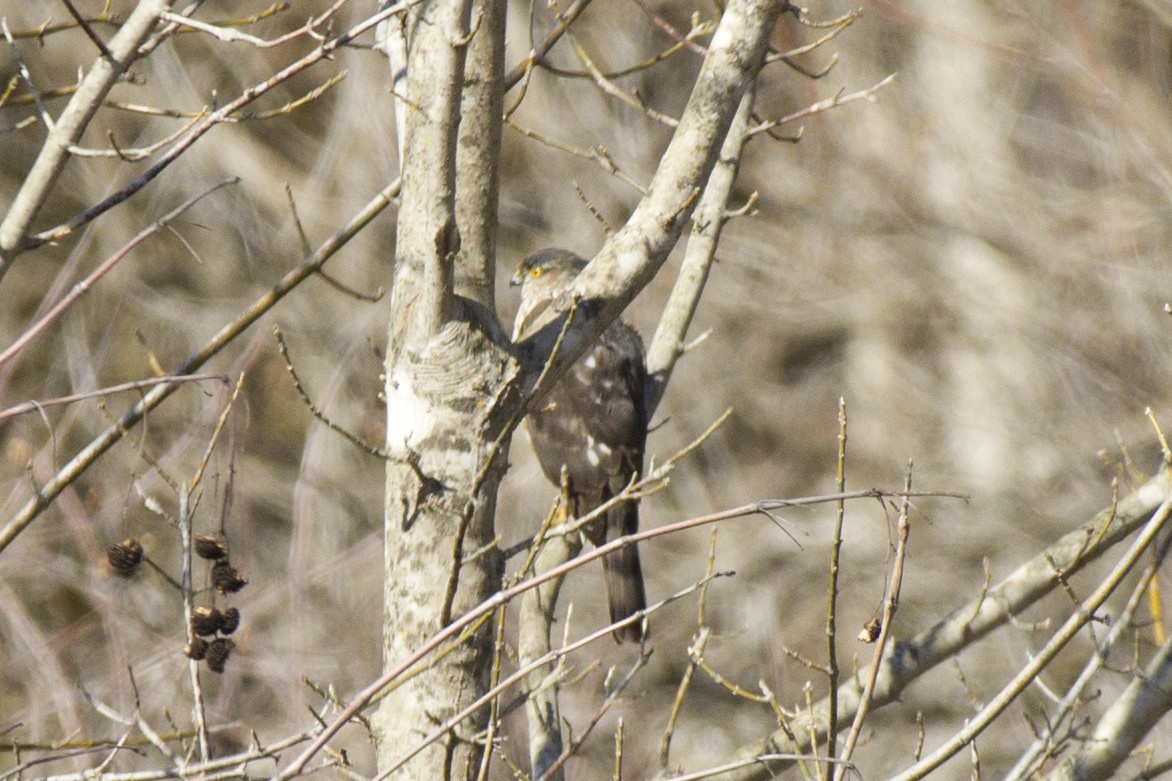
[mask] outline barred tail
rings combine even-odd
[[[611,622],[615,622],[633,615],[646,608],[645,590],[638,549],[632,544],[603,557]],[[638,504],[629,501],[608,511],[606,521],[606,539],[610,541],[624,535],[636,533],[638,526]],[[641,642],[646,639],[643,628],[644,621],[640,620],[615,630],[616,641]]]

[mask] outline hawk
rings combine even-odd
[[[644,386],[647,374],[642,342],[636,330],[617,319],[585,354],[563,375],[526,419],[535,453],[547,478],[558,486],[563,465],[568,473],[571,514],[581,518],[622,491],[636,474],[642,474],[647,431]],[[526,257],[513,275],[511,284],[521,286],[521,303],[515,319],[513,340],[521,339],[553,300],[566,293],[587,261],[566,250],[545,248]],[[603,557],[611,622],[622,620],[647,607],[638,549],[633,544]],[[595,546],[638,531],[638,504],[630,500],[610,508],[603,517],[583,531]],[[639,642],[644,639],[641,621],[616,630],[616,639]]]

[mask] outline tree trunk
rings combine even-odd
[[[471,252],[491,252],[492,231],[456,224],[457,144],[472,1],[427,3],[407,19],[407,100],[402,103],[403,186],[398,224],[385,383],[387,411],[385,519],[384,662],[388,669],[424,644],[427,638],[499,589],[502,564],[492,543],[496,492],[507,461],[507,438],[500,435],[519,403],[518,395],[505,392],[517,383],[518,368],[509,351],[509,339],[485,303],[457,296],[453,288],[463,229],[473,236]],[[380,771],[390,770],[432,729],[485,691],[492,657],[490,625],[485,624],[425,661],[383,700],[376,723]],[[395,779],[476,778],[484,752],[477,739],[488,718],[487,711],[468,719],[395,772]],[[493,258],[465,259],[460,265],[487,277]],[[491,302],[483,281],[469,285],[474,295]],[[491,35],[499,23],[476,28],[475,35]],[[480,219],[495,222],[495,214],[481,209]]]
[[[501,570],[499,551],[492,547],[496,492],[507,460],[507,443],[494,450],[503,410],[484,389],[507,387],[516,378],[516,367],[491,327],[473,316],[450,321],[418,352],[404,350],[388,372],[388,429],[401,435],[395,459],[388,461],[385,512],[386,577],[384,589],[386,612],[384,660],[387,668],[406,657],[446,623],[499,590]],[[387,769],[423,737],[422,731],[446,719],[486,690],[491,658],[491,623],[486,623],[447,654],[389,693],[380,707],[380,769]],[[475,778],[483,747],[472,742],[487,722],[484,710],[408,763],[396,778],[428,779]],[[461,298],[456,307],[472,314],[482,311]]]

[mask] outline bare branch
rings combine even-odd
[[[568,30],[570,26],[590,4],[590,0],[576,0],[566,12],[558,14],[559,23],[547,36],[541,44],[533,46],[525,60],[513,67],[504,78],[505,90],[511,89],[527,75],[535,64],[541,61],[549,51],[561,38]]]
[[[185,376],[175,375],[167,377],[143,379],[56,398],[24,402],[0,411],[0,422],[48,407],[76,403],[76,402],[129,391],[139,391],[163,383],[199,382],[213,380],[227,383],[228,375],[214,374],[195,374]]]
[[[602,169],[645,196],[648,188],[641,184],[620,168],[614,161],[609,151],[605,147],[596,146],[589,149],[579,148],[554,138],[547,134],[522,126],[511,120],[506,120],[506,126],[530,138],[554,148],[577,157],[595,162]]]
[[[232,322],[226,325],[199,350],[186,358],[172,373],[177,378],[186,377],[215,355],[279,302],[287,294],[312,275],[387,206],[398,191],[399,182],[396,180],[372,199],[301,264],[288,272]],[[35,495],[20,509],[0,532],[0,553],[70,484],[142,419],[146,413],[160,404],[181,386],[181,382],[168,382],[156,386],[96,437],[48,481],[37,489]]]
[[[190,505],[190,486],[185,483],[180,486],[178,514],[181,549],[181,584],[184,621],[187,645],[189,649],[197,639],[193,628],[192,537],[191,528],[193,509]],[[198,738],[199,756],[200,761],[205,762],[211,757],[209,745],[205,707],[197,659],[188,659],[188,668],[192,689],[192,700],[193,717]]]
[[[827,678],[829,691],[837,691],[840,680],[837,640],[837,619],[842,538],[845,515],[845,502],[837,501],[835,511],[835,519],[832,535],[827,596],[826,636],[827,640]],[[845,398],[840,396],[838,402],[838,420],[836,489],[840,492],[845,492],[848,430],[847,408]],[[829,698],[830,711],[828,716],[827,757],[838,756],[837,698]],[[842,754],[843,760],[849,760],[854,741],[848,740]],[[864,712],[870,692],[866,690],[858,714]],[[839,774],[842,768],[838,765],[831,774],[836,781],[840,781]],[[826,777],[824,765],[818,764],[819,779]],[[909,474],[905,487],[905,493],[911,490]],[[874,661],[881,659],[882,643]],[[905,509],[909,499],[905,495],[903,502]],[[857,718],[855,724],[861,726],[861,719]]]
[[[944,618],[907,641],[896,643],[884,658],[877,676],[872,702],[875,708],[895,701],[906,686],[943,661],[951,658],[961,649],[1011,621],[1013,617],[1050,592],[1057,584],[1053,561],[1068,576],[1096,560],[1114,545],[1140,528],[1150,516],[1172,499],[1172,478],[1167,469],[1161,469],[1159,474],[1113,507],[1103,511],[1081,527],[1065,535],[1047,549],[1024,563],[977,601],[957,608]],[[778,730],[765,738],[743,746],[734,757],[747,758],[769,753],[803,750],[790,734],[825,736],[828,703],[824,700],[795,718],[793,732]],[[837,692],[840,721],[853,718],[863,693],[859,677],[845,683]],[[780,768],[774,767],[746,766],[725,777],[731,781],[764,781]],[[870,671],[863,671],[861,679],[868,678]]]
[[[129,255],[131,251],[151,236],[158,232],[200,200],[224,187],[239,183],[238,177],[223,181],[209,189],[192,197],[138,233],[120,249],[104,261],[82,280],[76,283],[69,292],[42,317],[35,323],[26,329],[23,334],[0,354],[0,367],[18,354],[41,333],[93,287],[92,286]]]
[[[733,0],[725,10],[687,106],[648,191],[622,229],[612,236],[575,282],[575,292],[600,308],[580,334],[572,334],[561,366],[555,367],[555,378],[565,371],[621,312],[641,288],[650,281],[678,239],[702,192],[745,91],[759,69],[770,29],[782,6],[771,0]],[[525,364],[527,389],[531,387],[547,356],[537,354],[549,339],[541,325],[556,331],[559,312],[552,306],[535,334],[521,342],[520,353]]]
[[[1108,653],[1133,627],[1132,621],[1150,585],[1154,583],[1156,575],[1167,551],[1156,557],[1156,563],[1146,569],[1124,607],[1114,619],[1107,634],[1094,650],[1078,677],[1058,703],[1054,711],[1046,716],[1046,726],[1005,777],[1009,781],[1022,781],[1033,776],[1045,761],[1057,756],[1068,744],[1057,735],[1059,725],[1070,719],[1085,696],[1087,688],[1106,662]],[[1166,538],[1164,545],[1165,550],[1172,542],[1172,538]]]
[[[330,57],[333,52],[388,18],[418,3],[421,0],[403,0],[398,3],[360,22],[339,36],[323,42],[321,46],[283,69],[265,81],[248,88],[234,100],[207,115],[170,148],[148,169],[115,193],[72,217],[63,224],[30,237],[22,237],[20,249],[27,249],[57,240],[131,197],[158,176],[200,138],[215,126],[230,119],[233,114],[280,84],[314,64]],[[0,233],[0,264],[8,263],[4,255],[3,233]],[[7,267],[0,265],[0,275]]]
[[[861,733],[863,723],[869,711],[878,675],[890,636],[894,616],[899,602],[910,530],[909,515],[910,511],[911,465],[909,461],[897,524],[897,544],[887,593],[884,603],[879,633],[870,669],[871,673],[866,679],[855,716],[842,750],[838,755],[841,763],[835,766],[833,781],[841,781]],[[835,741],[829,741],[831,755],[836,748]]]
[[[41,93],[37,88],[8,28],[6,19],[0,19],[0,27],[9,45],[20,79],[24,81],[29,90],[30,99],[35,104],[38,113],[47,130],[53,130],[54,123],[41,99]],[[12,88],[17,82],[15,77],[13,77]],[[6,93],[6,97],[10,94],[11,88]]]
[[[838,500],[838,494],[793,499],[760,501],[662,526],[619,538],[580,555],[566,563],[507,588],[502,589],[434,634],[402,660],[387,666],[382,676],[355,695],[350,702],[307,748],[274,777],[279,781],[285,781],[301,773],[312,758],[325,747],[329,740],[386,688],[450,640],[491,612],[529,590],[563,575],[589,561],[601,558],[623,547],[689,529],[729,520],[764,514],[768,508],[782,506],[803,506]],[[903,495],[900,492],[884,492],[877,488],[847,493],[846,498],[868,498]],[[643,618],[637,614],[606,628],[610,630]]]
[[[1068,618],[1046,645],[975,716],[968,720],[964,728],[938,748],[906,771],[894,777],[892,781],[914,781],[924,777],[973,741],[1029,684],[1095,614],[1121,581],[1130,574],[1139,558],[1155,539],[1172,513],[1172,497],[1157,509],[1141,533],[1110,573]],[[1112,709],[1115,720],[1133,718],[1137,720],[1127,726],[1141,730],[1129,739],[1136,741],[1169,708],[1167,699],[1161,690],[1157,698],[1160,702],[1156,714],[1151,707],[1129,709],[1130,701],[1139,693],[1139,688],[1129,688],[1130,697],[1121,698]],[[1153,674],[1165,682],[1172,681],[1172,666],[1169,655],[1172,646],[1166,646],[1154,662]],[[1111,724],[1105,719],[1108,730],[1113,732],[1117,724]]]
[[[755,84],[750,84],[742,98],[721,149],[720,157],[713,169],[703,195],[693,217],[693,224],[681,269],[649,347],[647,356],[648,374],[646,396],[649,413],[658,407],[676,362],[684,351],[684,342],[712,266],[723,227],[727,219],[726,213],[743,151],[750,114],[756,91]]]
[[[823,112],[858,100],[873,101],[877,93],[891,83],[896,75],[892,73],[870,87],[850,93],[845,93],[840,92],[830,98],[818,101],[790,114],[775,120],[771,120],[752,127],[749,133],[753,135],[771,130],[781,125]]]
[[[108,45],[108,54],[98,58],[85,76],[63,112],[53,125],[37,159],[12,202],[11,207],[0,224],[0,278],[7,271],[13,260],[24,248],[30,226],[44,205],[66,162],[69,147],[76,143],[116,80],[136,58],[138,48],[146,39],[162,15],[172,4],[166,0],[141,0]]]

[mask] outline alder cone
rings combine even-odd
[[[196,535],[194,542],[194,550],[197,556],[203,559],[215,561],[226,558],[228,554],[226,541],[222,536],[218,535],[213,536],[207,535]]]
[[[212,585],[222,594],[233,593],[237,592],[249,583],[248,579],[241,576],[237,570],[225,559],[220,559],[213,566],[211,572]]]
[[[232,607],[223,611],[222,619],[219,631],[225,635],[232,635],[239,625],[240,617],[239,609]]]
[[[198,661],[205,658],[209,645],[208,641],[196,636],[193,641],[184,647],[184,655],[190,659]]]
[[[225,664],[230,655],[231,651],[235,648],[235,644],[232,640],[225,638],[219,638],[210,643],[205,656],[205,660],[210,670],[217,673],[222,673],[225,668]]]
[[[213,635],[220,630],[224,621],[224,616],[217,608],[198,607],[193,610],[191,621],[191,628],[196,635],[203,636]]]
[[[143,550],[139,542],[133,538],[128,538],[120,543],[110,547],[107,551],[107,559],[113,571],[117,574],[124,576],[132,574],[142,560]]]

